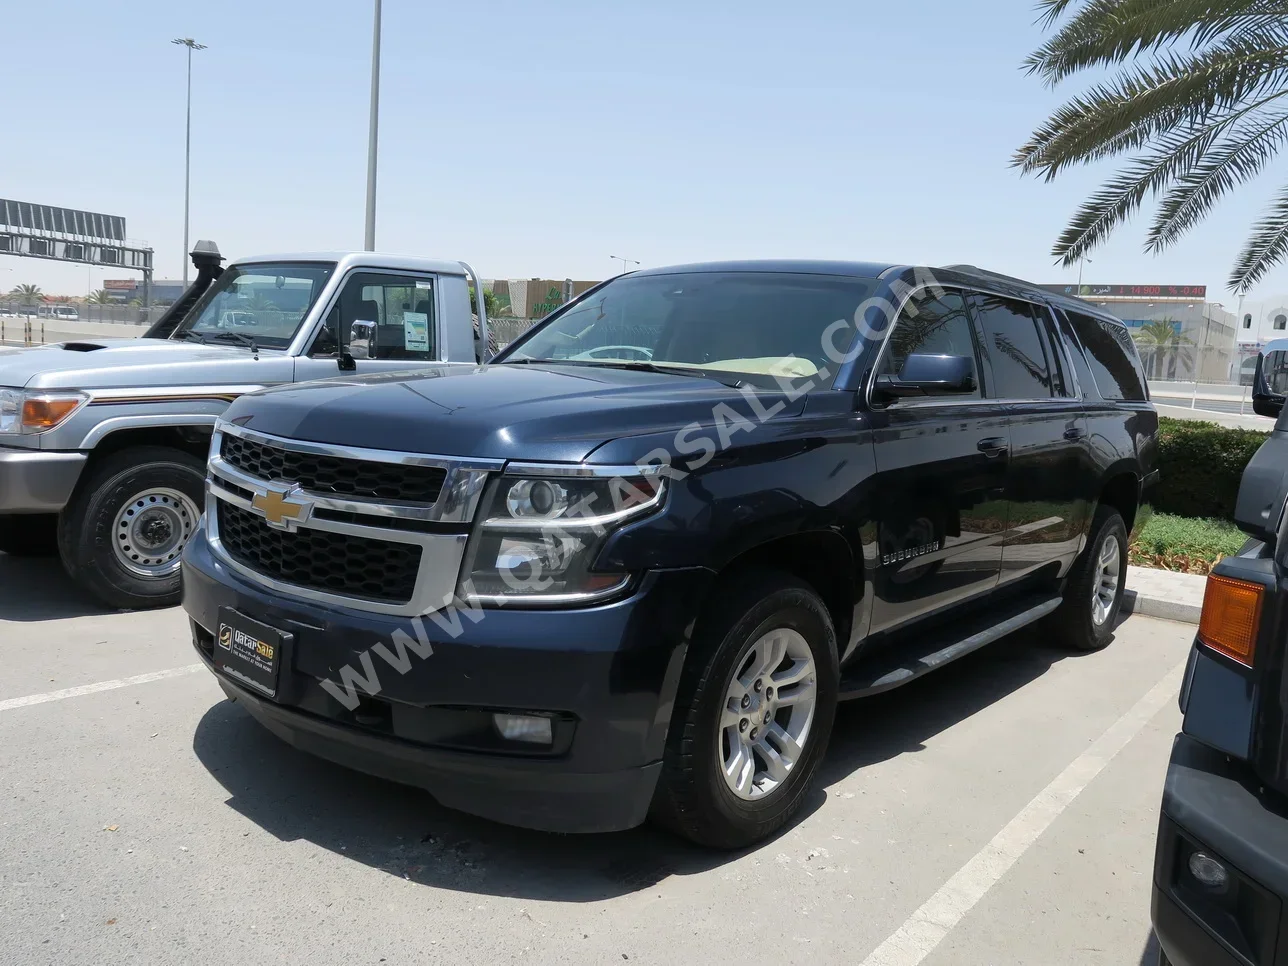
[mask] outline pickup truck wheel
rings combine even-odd
[[[801,808],[826,749],[837,703],[838,678],[836,636],[829,613],[816,592],[789,575],[765,571],[739,577],[737,587],[726,585],[723,599],[701,620],[681,678],[652,811],[654,821],[702,845],[726,849],[746,847],[776,832]]]
[[[57,517],[52,514],[38,514],[26,515],[15,514],[0,516],[0,552],[17,557],[37,557],[52,556],[57,553]]]
[[[199,524],[204,486],[204,465],[200,459],[183,451],[161,447],[139,447],[120,451],[103,459],[91,472],[59,520],[59,549],[67,572],[102,602],[117,608],[144,608],[176,605],[180,599],[180,554]]]
[[[1065,644],[1073,650],[1087,652],[1103,649],[1110,641],[1121,605],[1126,578],[1128,538],[1123,520],[1117,510],[1102,505],[1097,510],[1092,522],[1090,539],[1066,583],[1063,603],[1052,616],[1053,627]]]

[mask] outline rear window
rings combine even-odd
[[[1086,352],[1086,358],[1101,396],[1110,400],[1143,401],[1148,399],[1144,379],[1132,340],[1125,326],[1067,310],[1066,314]]]

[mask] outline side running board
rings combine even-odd
[[[858,663],[844,672],[840,685],[840,698],[844,700],[869,696],[901,686],[1022,628],[1054,611],[1061,603],[1061,597],[1039,598],[1025,597],[1001,609],[993,608],[966,622],[956,622],[940,634],[887,649],[867,660],[860,659]]]

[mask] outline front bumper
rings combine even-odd
[[[19,449],[0,446],[0,513],[43,513],[60,511],[69,501],[87,460],[87,454],[78,452],[59,452]]]
[[[693,624],[710,579],[707,571],[691,570],[648,574],[631,598],[581,610],[480,610],[447,630],[430,616],[421,623],[433,650],[424,660],[408,652],[411,667],[398,672],[381,654],[393,652],[395,631],[417,640],[413,619],[391,617],[275,596],[224,566],[201,532],[184,553],[184,605],[193,623],[195,648],[209,668],[221,606],[294,635],[283,651],[276,699],[267,699],[215,671],[222,688],[267,728],[296,747],[351,768],[427,789],[443,805],[509,824],[560,832],[593,832],[626,829],[645,820],[656,782],[679,675]],[[543,750],[504,741],[491,727],[492,711],[543,712],[558,715],[554,747]],[[363,704],[352,712],[320,685],[325,679],[340,685],[346,665],[359,675],[374,667],[379,686],[355,685]]]
[[[1281,966],[1288,963],[1288,950],[1280,937],[1288,938],[1288,812],[1277,802],[1267,801],[1249,767],[1182,734],[1177,736],[1167,774],[1157,847],[1152,905],[1153,925],[1160,944],[1173,966]],[[1234,885],[1223,895],[1216,895],[1199,884],[1188,871],[1189,855],[1200,849],[1227,867]]]

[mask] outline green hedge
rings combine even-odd
[[[1246,465],[1269,434],[1261,431],[1227,428],[1209,422],[1160,418],[1159,459],[1160,480],[1150,498],[1157,511],[1188,517],[1232,519],[1241,477]]]

